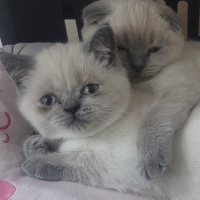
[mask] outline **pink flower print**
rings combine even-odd
[[[4,143],[8,143],[10,141],[10,137],[9,136],[6,132],[0,131],[0,140],[4,142]]]
[[[11,119],[10,115],[6,112],[4,112],[5,115],[7,120],[6,124],[0,127],[0,138],[4,143],[8,143],[10,141],[10,137],[9,136],[5,131],[11,124]]]
[[[15,193],[16,189],[16,187],[10,183],[6,181],[0,180],[0,200],[10,200],[10,197]]]

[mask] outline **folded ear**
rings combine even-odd
[[[116,53],[117,49],[116,40],[113,31],[109,25],[104,25],[99,27],[91,39],[86,45],[85,51],[86,49],[87,53],[93,53],[95,57],[95,59],[99,60],[101,62],[105,62],[107,66],[111,65],[116,59]]]
[[[160,5],[160,13],[161,17],[169,23],[171,27],[174,31],[179,33],[180,32],[182,31],[182,26],[179,18],[177,14],[170,8],[166,6],[162,5]]]
[[[97,23],[102,20],[108,15],[110,14],[111,10],[109,8],[109,4],[107,2],[103,1],[97,1],[87,6],[83,9],[83,13],[82,17],[84,22],[84,25],[89,25]]]
[[[16,85],[19,90],[25,88],[24,84],[23,86],[23,81],[24,79],[34,67],[34,60],[32,57],[23,55],[16,55],[8,53],[3,52],[1,53],[0,54],[0,60],[4,66],[6,70],[10,76],[14,81]]]

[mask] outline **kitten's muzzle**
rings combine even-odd
[[[81,105],[80,101],[79,99],[75,97],[72,97],[68,99],[64,102],[63,103],[63,108],[66,113],[70,114],[75,115],[76,112],[80,109]]]
[[[131,66],[136,72],[137,73],[142,71],[145,67],[145,65],[131,65]]]
[[[80,117],[79,112],[81,108],[81,105],[79,101],[74,101],[70,103],[69,102],[64,106],[64,110],[65,112],[68,116],[68,118],[66,122],[67,126],[73,129],[76,128],[74,129],[79,129],[84,128],[85,124],[85,120]]]
[[[69,113],[73,115],[75,115],[76,112],[80,109],[81,105],[79,104],[74,104],[74,105],[70,107],[64,108],[64,111]]]
[[[137,73],[141,72],[145,67],[146,65],[146,57],[141,55],[142,56],[133,57],[129,56],[130,64],[130,65],[135,71]]]

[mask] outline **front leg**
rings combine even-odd
[[[57,181],[66,181],[79,182],[87,185],[91,185],[95,186],[104,181],[101,176],[101,172],[103,173],[105,169],[102,162],[95,164],[96,156],[85,154],[80,152],[76,152],[72,153],[72,152],[67,154],[57,153],[53,153],[45,155],[46,154],[39,154],[41,155],[36,154],[25,161],[22,165],[22,170],[28,175],[40,179],[44,180]]]
[[[44,141],[44,138],[39,134],[35,134],[37,135],[32,135],[26,138],[23,143],[22,147],[23,153],[26,159],[27,158],[28,158],[32,156],[32,155],[39,154],[46,154],[48,150],[48,148]]]
[[[24,154],[25,158],[28,158],[36,154],[45,154],[57,151],[60,146],[62,142],[62,139],[58,139],[50,140],[50,139],[48,140],[42,137],[42,135],[38,134],[34,134],[36,135],[32,135],[28,137],[27,137],[23,143],[22,149]]]
[[[141,176],[148,180],[158,178],[167,168],[171,161],[172,157],[172,148],[173,138],[174,134],[182,128],[191,110],[188,105],[170,102],[162,101],[157,103],[151,110],[147,115],[142,124],[139,130],[138,143],[137,142],[138,148],[138,159],[139,157],[138,165],[140,170]]]
[[[140,129],[138,141],[138,150],[139,166],[140,172],[142,177],[148,180],[158,178],[167,168],[170,162],[172,157],[171,152],[173,136],[175,131],[170,123],[169,125],[163,123],[162,120],[157,119],[155,114],[151,112],[148,115],[142,124],[141,128]]]
[[[54,181],[60,181],[64,180],[65,176],[65,168],[62,166],[55,165],[55,163],[48,163],[47,160],[41,157],[33,156],[25,161],[22,165],[22,168],[25,173],[30,176],[40,179]]]

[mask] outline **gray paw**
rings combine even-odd
[[[38,153],[41,154],[46,154],[48,150],[48,148],[46,144],[45,145],[44,140],[42,136],[38,135],[33,135],[26,139],[24,143],[23,144],[23,152],[26,158],[27,158]]]
[[[31,158],[26,160],[22,165],[22,170],[28,175],[39,179],[55,181],[63,180],[64,174],[63,176],[64,170],[64,168],[62,167],[55,166],[48,163],[43,159],[41,158],[33,157]]]
[[[171,152],[169,149],[165,149],[161,147],[162,148],[149,149],[144,153],[143,151],[139,157],[139,165],[141,176],[147,180],[155,179],[159,177],[167,168],[171,161]]]

